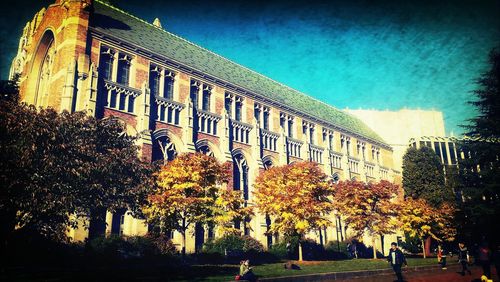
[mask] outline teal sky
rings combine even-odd
[[[300,2],[282,1],[249,2],[241,1],[192,1],[188,3],[152,0],[132,1],[114,1],[115,5],[148,21],[159,17],[165,29],[271,78],[339,108],[390,110],[405,108],[435,109],[443,111],[447,133],[461,134],[462,130],[459,126],[476,113],[467,103],[472,97],[470,91],[475,88],[474,80],[489,67],[486,63],[489,50],[500,43],[500,1],[381,1],[304,1]],[[10,20],[4,18],[1,22],[2,45],[1,49],[2,79],[8,75],[8,65],[16,50],[10,44],[17,41],[23,25],[43,4],[52,1],[27,1],[16,17],[9,12]]]

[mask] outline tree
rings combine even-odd
[[[403,181],[403,186],[406,196],[410,196],[415,199],[420,198],[424,199],[430,204],[435,207],[438,207],[442,202],[453,200],[453,193],[445,188],[445,181],[443,167],[439,158],[433,150],[427,147],[423,147],[419,149],[409,148],[403,158]]]
[[[395,217],[397,213],[397,206],[392,201],[397,196],[398,190],[398,186],[387,181],[383,180],[378,183],[366,183],[354,181],[342,181],[334,186],[334,204],[339,213],[344,216],[346,224],[355,232],[357,237],[359,237],[366,233],[372,237],[373,253],[374,258],[376,258],[376,247],[375,240],[377,236],[394,233],[396,229],[395,221]]]
[[[326,226],[331,222],[327,218],[328,213],[332,210],[332,206],[330,198],[332,189],[328,177],[316,163],[308,162],[299,162],[288,165],[279,167],[273,167],[268,170],[262,172],[257,178],[255,184],[255,204],[262,213],[267,215],[273,220],[271,224],[269,232],[286,236],[299,236],[302,240],[307,232]],[[299,260],[302,260],[302,246],[299,240]]]
[[[500,50],[498,47],[490,52],[489,57],[490,68],[476,80],[478,88],[473,92],[477,100],[468,102],[476,108],[478,115],[472,119],[464,127],[467,133],[463,141],[459,143],[459,149],[465,154],[465,159],[461,159],[459,164],[461,168],[459,172],[461,183],[460,193],[462,198],[460,209],[461,224],[460,228],[463,237],[471,235],[476,240],[480,240],[484,237],[493,243],[498,243],[498,235],[495,226],[490,223],[496,221],[500,215],[500,163],[499,159],[500,153]]]
[[[422,243],[422,248],[424,259],[426,256],[426,249],[425,238],[429,236],[439,241],[453,241],[456,234],[456,230],[454,227],[453,215],[455,211],[453,206],[448,203],[443,203],[439,209],[435,208],[428,204],[426,200],[422,199],[415,199],[408,197],[401,204],[399,216],[398,220],[401,225],[402,230],[411,237],[415,237],[420,239]]]
[[[245,206],[245,201],[242,195],[242,191],[238,191],[223,189],[219,189],[216,199],[212,207],[211,212],[212,218],[208,222],[216,227],[219,234],[241,234],[241,229],[236,229],[234,225],[235,221],[245,221],[254,215],[252,206]]]
[[[71,114],[67,112],[59,114],[51,109],[42,109],[38,111],[34,107],[7,101],[0,101],[0,154],[2,158],[0,165],[0,212],[2,220],[2,236],[3,242],[17,228],[28,230],[56,239],[65,239],[65,229],[69,226],[76,226],[79,217],[91,216],[91,227],[97,218],[103,220],[101,211],[121,209],[129,209],[136,214],[147,194],[151,172],[149,164],[142,162],[138,156],[138,147],[134,145],[135,137],[127,136],[122,125],[114,119],[98,120],[81,112]]]
[[[148,203],[143,209],[148,222],[160,226],[161,231],[176,230],[183,236],[182,253],[185,254],[186,242],[186,233],[189,227],[196,223],[223,222],[230,221],[232,216],[237,217],[238,213],[232,209],[238,207],[237,195],[232,194],[237,192],[227,192],[221,185],[229,181],[229,166],[219,164],[215,158],[201,153],[186,153],[180,155],[172,161],[161,167],[160,171],[156,174],[157,180],[157,187],[148,197]],[[224,211],[231,211],[230,215],[224,213]],[[226,205],[226,209],[220,207]]]

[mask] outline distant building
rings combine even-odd
[[[394,165],[395,169],[402,171],[403,157],[409,145],[412,145],[417,140],[430,141],[434,150],[434,143],[439,141],[448,144],[449,139],[445,134],[445,129],[443,116],[442,112],[433,110],[417,110],[403,109],[398,111],[356,110],[347,109],[345,111],[359,118],[373,130],[377,132],[393,149]],[[443,164],[452,161],[447,159],[452,157],[449,153],[444,152],[445,156],[441,156],[441,150],[437,150],[437,154],[441,157]],[[418,149],[421,143],[418,143]]]
[[[41,107],[50,107],[62,111],[86,111],[97,118],[117,118],[125,124],[129,133],[140,134],[141,157],[149,161],[174,159],[178,153],[197,151],[212,155],[220,161],[232,163],[233,176],[229,185],[231,189],[242,190],[248,205],[253,203],[253,184],[259,172],[272,166],[283,165],[298,161],[313,161],[321,165],[326,173],[336,180],[355,179],[366,181],[377,181],[384,179],[399,182],[400,174],[394,168],[392,147],[372,129],[357,118],[246,68],[164,30],[158,19],[152,24],[101,1],[83,0],[59,0],[37,13],[24,29],[19,45],[19,50],[12,64],[11,75],[20,73],[20,92],[23,101]],[[146,234],[147,225],[125,213],[112,214],[108,212],[106,232],[127,235]],[[266,246],[272,243],[272,238],[264,235],[269,223],[263,215],[256,215],[251,222],[252,229],[241,229],[244,233],[255,237]],[[200,249],[204,241],[215,234],[198,224],[187,247],[190,252]],[[326,230],[318,230],[325,240],[337,239],[334,225]],[[83,229],[69,231],[75,240],[84,240],[88,235]],[[180,240],[179,234],[175,233],[173,240]]]
[[[457,143],[458,139],[451,137],[440,137],[424,136],[415,138],[411,138],[408,145],[417,149],[424,147],[428,147],[434,150],[440,159],[442,164],[447,166],[458,165],[458,160],[464,158],[459,151],[457,153]]]

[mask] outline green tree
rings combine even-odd
[[[134,137],[125,135],[123,126],[117,121],[112,119],[98,120],[80,112],[71,114],[67,112],[59,114],[51,109],[38,110],[31,106],[8,101],[0,101],[0,155],[2,159],[0,163],[0,216],[2,220],[2,239],[4,243],[7,237],[17,228],[29,230],[51,238],[64,239],[66,226],[76,226],[78,217],[91,216],[91,225],[96,222],[103,222],[103,210],[129,209],[138,214],[141,204],[146,197],[152,172],[149,164],[142,162],[138,156],[138,148],[134,143]]]
[[[473,93],[477,99],[469,103],[476,108],[478,113],[476,117],[470,120],[468,125],[464,126],[467,131],[466,136],[459,146],[465,158],[460,161],[460,169],[459,173],[461,184],[460,192],[462,200],[460,204],[461,216],[461,228],[462,236],[472,235],[476,240],[486,236],[490,241],[499,240],[493,223],[500,217],[500,86],[500,48],[492,50],[489,55],[490,69],[481,75],[476,82],[478,87]]]
[[[427,147],[423,147],[419,149],[409,148],[403,158],[403,165],[402,182],[405,194],[415,199],[419,198],[424,199],[433,207],[437,207],[444,202],[453,200],[453,193],[446,188],[443,167],[439,158],[433,150]]]

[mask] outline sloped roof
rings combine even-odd
[[[383,139],[359,119],[349,114],[262,75],[175,35],[108,4],[95,0],[94,5],[94,13],[90,24],[93,29],[100,32],[141,47],[153,53],[170,59],[204,73],[244,89],[255,94],[271,100],[302,113],[316,118],[328,124],[342,128],[348,132],[355,133],[379,143],[387,145]]]

